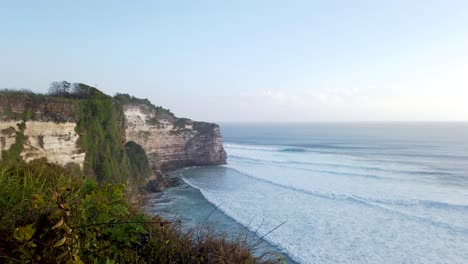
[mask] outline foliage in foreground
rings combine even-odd
[[[0,163],[0,236],[0,263],[262,263],[267,263],[272,261],[255,258],[246,240],[229,241],[223,236],[217,236],[209,230],[205,229],[182,232],[179,224],[167,222],[158,217],[150,217],[132,208],[126,200],[125,195],[126,188],[123,184],[100,186],[94,181],[72,175],[60,166],[49,164],[41,160],[27,163]]]

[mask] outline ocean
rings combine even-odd
[[[228,165],[185,169],[176,172],[183,178],[185,184],[154,195],[148,204],[147,211],[173,219],[177,218],[192,226],[209,221],[219,230],[233,235],[248,230],[255,232],[254,239],[265,235],[266,242],[260,250],[280,250],[289,262],[306,263],[468,263],[468,123],[323,123],[301,124],[220,124],[228,157]]]

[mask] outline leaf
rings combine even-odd
[[[64,188],[59,188],[58,191],[63,192],[67,192],[71,191],[71,189],[66,187],[62,187]]]
[[[53,247],[56,248],[54,247],[59,247],[63,245],[66,241],[67,240],[66,237],[63,237],[63,238],[55,243]]]
[[[70,228],[65,224],[63,227],[65,231],[67,234],[71,234],[73,230]]]
[[[64,222],[63,218],[62,218],[58,221],[60,222],[58,222],[52,227],[52,231],[54,229],[56,229],[62,226]]]
[[[46,203],[42,197],[42,196],[35,194],[33,195],[32,196],[32,203],[35,209],[41,208],[40,207],[45,205]]]
[[[63,253],[59,255],[57,259],[63,259],[67,257],[69,252],[68,251],[64,251]]]
[[[71,208],[69,204],[68,203],[62,204],[63,203],[59,204],[59,208],[66,211],[71,211]]]
[[[57,199],[59,195],[57,192],[54,192],[53,197],[52,195],[51,201],[56,200],[57,200]]]
[[[15,228],[14,233],[14,238],[20,242],[25,242],[31,239],[34,234],[36,230],[34,226],[33,228],[33,224],[32,224],[22,227]]]
[[[73,263],[76,264],[84,264],[76,253],[75,255],[74,253],[73,258]]]

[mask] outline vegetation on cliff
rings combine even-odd
[[[114,99],[120,102],[121,104],[126,105],[134,104],[135,105],[143,105],[145,106],[157,116],[161,116],[166,115],[175,118],[175,115],[168,109],[166,109],[161,106],[156,106],[151,103],[148,99],[143,99],[137,98],[128,94],[125,94],[119,93],[114,96]]]
[[[132,177],[139,179],[145,179],[152,174],[150,167],[149,161],[147,156],[143,148],[139,145],[133,141],[130,141],[125,144],[126,153],[129,159],[130,164],[132,173],[133,173]]]
[[[81,84],[79,84],[80,90],[87,90],[90,97],[79,101],[79,110],[77,113],[78,121],[76,130],[80,136],[78,144],[86,153],[84,168],[86,175],[95,175],[98,182],[111,182],[115,183],[119,182],[123,182],[127,179],[131,179],[133,173],[127,156],[123,144],[125,142],[124,135],[123,111],[121,105],[114,102],[113,98],[106,95],[94,88]]]
[[[125,128],[123,107],[121,102],[103,93],[97,89],[84,84],[71,84],[67,82],[53,82],[48,95],[44,95],[26,91],[0,90],[0,100],[1,106],[0,119],[22,121],[16,133],[16,142],[9,150],[2,153],[3,161],[21,160],[20,154],[25,140],[24,131],[25,121],[30,120],[43,119],[56,122],[73,121],[77,123],[76,131],[80,136],[78,143],[79,147],[86,153],[83,173],[101,183],[116,183],[125,182],[142,183],[149,174],[150,169],[147,163],[139,163],[131,161],[126,151],[132,151],[132,155],[141,149],[125,148]],[[139,157],[146,155],[140,151]]]
[[[119,102],[123,105],[135,105],[142,106],[146,107],[146,112],[149,116],[145,121],[150,125],[159,126],[160,124],[159,119],[165,119],[171,122],[175,133],[183,131],[187,125],[193,125],[193,129],[201,132],[205,132],[210,129],[211,129],[214,124],[203,122],[192,121],[191,119],[185,118],[179,118],[174,115],[171,111],[160,106],[156,106],[147,99],[143,99],[137,98],[128,94],[120,94],[120,93],[113,97],[115,100]]]
[[[75,114],[77,103],[75,99],[35,93],[28,90],[12,90],[4,89],[0,91],[0,120],[37,120],[59,122],[75,121],[76,117]]]
[[[23,149],[24,142],[26,138],[25,134],[24,136],[24,131],[26,127],[26,125],[24,121],[17,123],[18,131],[16,131],[16,129],[12,127],[7,131],[3,131],[1,132],[10,133],[15,133],[15,143],[7,150],[3,150],[1,156],[3,160],[7,160],[15,162],[19,162],[22,161],[21,153]]]

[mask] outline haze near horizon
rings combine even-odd
[[[46,92],[50,82],[64,80],[94,85],[108,94],[125,93],[151,100],[155,104],[169,108],[177,115],[199,120],[223,122],[251,122],[372,121],[468,121],[468,1],[392,1],[186,1],[141,1],[134,3],[123,1],[85,1],[75,2],[53,1],[10,1],[2,3],[0,11],[0,73],[0,88],[24,88],[39,92]]]

